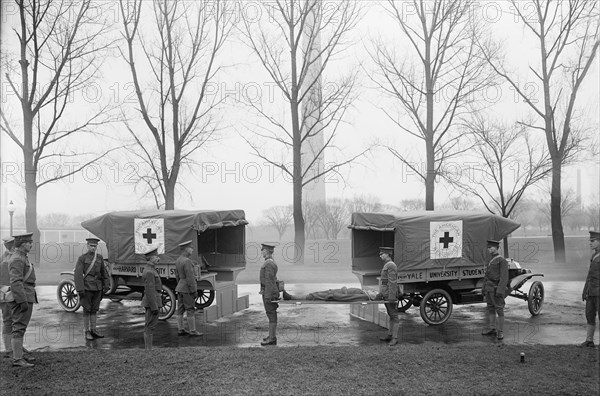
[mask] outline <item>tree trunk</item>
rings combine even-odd
[[[432,211],[434,210],[434,202],[435,180],[435,166],[433,144],[432,139],[426,139],[426,156],[427,166],[425,184],[425,210]]]
[[[41,254],[40,253],[41,248],[40,243],[40,231],[37,224],[37,201],[38,187],[36,182],[37,170],[33,168],[33,154],[29,149],[25,154],[25,185],[26,197],[25,214],[26,232],[34,232],[33,237],[34,245],[29,255],[30,260],[36,265],[40,263]]]
[[[33,116],[29,103],[23,102],[22,106],[24,123],[24,142],[23,153],[25,177],[25,190],[26,194],[25,213],[26,232],[33,232],[33,237],[34,245],[29,255],[30,260],[35,264],[39,264],[41,256],[40,252],[41,248],[40,243],[40,233],[37,223],[37,195],[38,191],[37,178],[37,169],[34,163],[33,136]]]
[[[302,147],[300,135],[299,116],[299,108],[296,95],[291,102],[291,108],[293,131],[293,208],[294,230],[294,250],[293,257],[288,257],[295,263],[300,264],[304,264],[305,232],[305,225],[302,208],[302,172],[301,149]]]
[[[165,195],[166,193],[165,200],[165,210],[174,210],[175,192],[175,187],[176,183],[172,183],[168,182],[169,183],[165,183],[165,190],[166,188]]]
[[[552,164],[553,169],[552,172],[551,197],[550,203],[551,223],[552,237],[554,249],[555,263],[566,263],[566,261],[564,234],[561,215],[561,180],[562,168],[560,159],[553,159]]]

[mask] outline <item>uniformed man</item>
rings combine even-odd
[[[83,308],[84,336],[86,340],[94,340],[97,338],[104,338],[104,336],[97,331],[97,313],[99,309],[103,293],[107,293],[109,289],[109,285],[108,274],[105,267],[103,257],[97,250],[99,239],[92,237],[86,239],[87,245],[87,252],[78,258],[74,272],[74,278],[76,290],[79,295],[81,305]]]
[[[389,322],[388,333],[385,337],[380,337],[380,340],[386,342],[391,346],[396,345],[399,331],[398,302],[397,266],[393,261],[394,248],[388,247],[380,247],[379,257],[384,263],[381,273],[380,288],[380,292],[383,299],[390,302],[384,304],[389,317]]]
[[[11,290],[14,300],[8,302],[12,320],[12,336],[11,343],[13,354],[13,360],[12,365],[18,367],[33,367],[33,365],[23,358],[23,339],[32,315],[33,308],[33,304],[38,302],[35,287],[36,278],[33,264],[29,262],[28,255],[33,246],[33,233],[27,233],[14,236],[14,252],[11,256],[8,263],[10,283]]]
[[[145,309],[144,342],[146,351],[152,350],[153,336],[154,330],[158,324],[159,314],[159,310],[162,306],[162,283],[159,275],[156,270],[155,266],[160,260],[157,248],[145,253],[147,264],[142,276],[144,281],[144,293],[142,301],[142,305]]]
[[[500,242],[493,240],[487,240],[487,251],[491,255],[491,259],[487,266],[484,278],[484,284],[482,290],[485,297],[487,308],[488,327],[482,331],[482,335],[496,335],[498,340],[503,340],[504,315],[505,299],[507,291],[508,279],[508,261],[498,253]]]
[[[196,330],[195,313],[195,301],[198,296],[197,288],[197,284],[194,271],[194,263],[190,258],[193,252],[192,241],[190,240],[179,244],[181,253],[176,262],[176,277],[177,285],[175,290],[177,293],[177,307],[176,311],[178,328],[178,335],[200,336],[201,334]],[[183,320],[184,311],[187,315],[187,320],[189,328],[189,332],[185,330]]]
[[[277,311],[279,304],[272,301],[279,300],[279,289],[277,283],[277,276],[278,268],[273,259],[273,255],[275,246],[270,244],[263,243],[261,246],[261,253],[265,261],[261,267],[259,275],[260,287],[259,295],[262,294],[263,303],[269,322],[268,336],[261,342],[261,346],[273,345],[277,345],[276,328],[277,330]]]
[[[5,249],[2,255],[0,266],[0,284],[7,292],[10,285],[10,278],[8,264],[10,258],[14,251],[14,238],[12,237],[2,239]],[[7,300],[0,300],[0,309],[2,313],[2,333],[3,343],[6,353],[12,351],[11,341],[12,335],[12,321],[9,306]]]
[[[586,302],[585,309],[585,313],[587,324],[586,328],[587,332],[586,340],[579,346],[584,347],[594,347],[594,337],[596,322],[596,316],[600,316],[600,232],[590,231],[590,246],[592,250],[592,256],[590,262],[590,266],[582,294],[582,299]]]

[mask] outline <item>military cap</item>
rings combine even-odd
[[[90,238],[86,238],[86,242],[91,245],[98,245],[98,244],[100,240],[99,238],[91,237]]]
[[[149,251],[144,254],[146,259],[148,259],[152,257],[153,256],[158,256],[158,248],[155,248]]]
[[[275,248],[275,245],[274,245],[267,243],[262,243],[261,246],[261,250],[265,249],[272,252]]]
[[[7,238],[3,238],[3,242],[5,246],[5,247],[9,248],[8,247],[14,244],[14,237],[5,237]]]
[[[32,235],[34,234],[32,232],[30,233],[25,233],[17,235],[13,235],[14,238],[14,242],[26,242],[33,241]]]
[[[499,247],[500,243],[500,241],[493,240],[489,239],[488,241],[487,239],[487,246],[490,247]]]
[[[183,249],[184,248],[191,247],[192,241],[193,240],[189,240],[184,242],[183,242],[179,244],[179,247]]]
[[[384,253],[389,255],[393,255],[394,251],[394,248],[392,247],[380,247],[379,249],[380,253]]]
[[[594,231],[589,231],[590,237],[590,241],[595,240],[600,240],[600,232]]]

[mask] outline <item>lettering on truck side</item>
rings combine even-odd
[[[466,277],[480,276],[484,276],[485,274],[484,270],[482,269],[463,269],[462,271],[462,275]]]

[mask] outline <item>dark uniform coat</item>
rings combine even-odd
[[[75,267],[74,275],[75,285],[77,292],[83,292],[87,290],[94,291],[100,291],[108,289],[109,285],[107,273],[105,269],[104,261],[101,254],[97,254],[93,266],[87,275],[84,277],[90,266],[94,257],[94,253],[88,252],[87,253],[79,257]]]
[[[16,304],[19,304],[23,302],[37,303],[37,297],[35,289],[36,278],[35,271],[26,254],[19,250],[16,250],[11,256],[8,264],[11,290]]]
[[[279,298],[279,290],[277,284],[277,276],[278,268],[273,259],[271,258],[265,260],[265,261],[261,267],[259,276],[261,289],[264,297],[269,299],[276,300]]]
[[[508,263],[505,258],[497,254],[492,257],[487,267],[485,275],[484,292],[494,293],[498,290],[501,290],[506,297],[507,292],[508,280]]]
[[[385,263],[381,271],[380,293],[382,294],[384,300],[391,301],[396,301],[398,298],[397,271],[397,266],[393,261],[389,261]]]
[[[160,277],[154,268],[147,267],[144,271],[142,276],[144,281],[144,295],[142,301],[142,306],[148,308],[152,311],[156,311],[162,307],[162,283]]]
[[[600,296],[600,252],[594,252],[594,253],[590,261],[590,265],[583,291],[583,294],[585,297]]]
[[[187,293],[192,294],[197,292],[197,283],[195,278],[194,267],[194,263],[189,257],[179,256],[175,264],[176,266],[176,277],[177,285],[175,291],[182,293]]]

